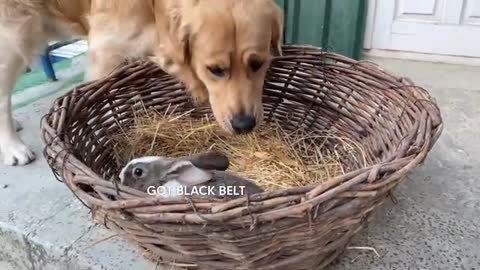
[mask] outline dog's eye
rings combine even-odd
[[[253,60],[249,63],[251,70],[252,68],[252,71],[256,72],[261,69],[264,63],[265,62],[263,62],[259,60]]]
[[[137,178],[142,178],[140,177],[144,176],[144,170],[141,168],[137,168],[139,167],[135,168],[134,168],[133,172],[133,176]]]
[[[210,73],[218,77],[222,77],[225,76],[226,70],[227,69],[222,68],[219,66],[211,66],[207,67]]]

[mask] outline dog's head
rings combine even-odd
[[[169,38],[167,39],[159,32],[160,44],[156,56],[162,66],[170,73],[186,83],[195,98],[202,100],[208,99],[215,116],[220,125],[226,130],[233,133],[250,133],[263,119],[262,92],[265,76],[273,55],[281,53],[281,42],[283,27],[283,15],[281,9],[271,0],[183,0],[166,7],[164,11],[169,15],[168,28]],[[157,28],[165,27],[157,24]]]

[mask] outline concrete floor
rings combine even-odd
[[[397,190],[394,194],[398,202],[395,204],[389,201],[377,214],[366,230],[357,237],[352,245],[373,247],[378,251],[380,259],[371,251],[348,251],[330,269],[354,270],[413,269],[450,270],[462,269],[475,270],[480,269],[480,147],[479,139],[480,131],[480,67],[475,67],[380,59],[370,59],[382,65],[385,69],[412,79],[418,84],[428,89],[440,106],[445,126],[443,134],[423,165],[416,170]]]
[[[424,164],[413,173],[395,192],[396,204],[389,202],[376,213],[376,217],[354,241],[353,246],[371,247],[376,249],[381,257],[367,250],[348,250],[329,270],[349,270],[413,269],[454,270],[459,269],[480,270],[480,144],[477,139],[480,132],[480,67],[470,67],[394,60],[372,59],[388,70],[408,77],[430,90],[440,106],[445,124],[444,133]],[[130,269],[155,269],[155,265],[142,259],[132,246],[117,237],[106,240],[112,233],[90,223],[87,210],[79,204],[65,187],[54,180],[44,160],[40,160],[25,168],[12,168],[0,167],[0,185],[8,187],[0,191],[0,237],[3,247],[0,251],[0,269],[113,269],[117,270]],[[31,144],[39,155],[43,147],[40,141],[38,125],[39,118],[48,109],[53,97],[48,97],[15,111],[18,117],[29,132],[22,132],[22,136]]]
[[[18,270],[8,262],[4,261],[0,261],[0,269],[3,270]]]

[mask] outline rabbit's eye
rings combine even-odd
[[[135,168],[133,171],[133,175],[138,178],[142,177],[144,174],[144,170],[140,168]]]

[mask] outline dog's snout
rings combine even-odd
[[[255,127],[257,123],[255,117],[248,115],[236,115],[232,118],[231,123],[232,127],[236,134],[243,134],[250,133]]]

